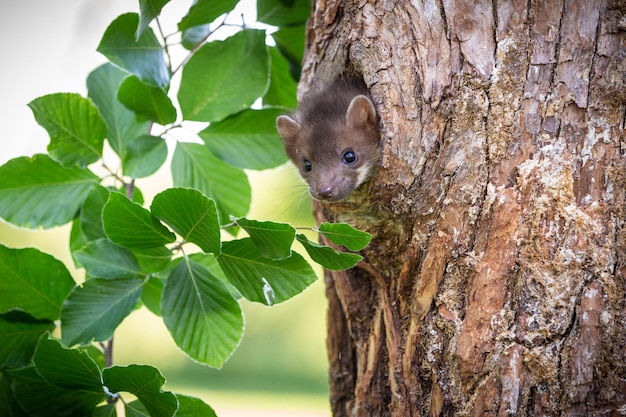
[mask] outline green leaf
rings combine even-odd
[[[147,133],[150,128],[150,121],[140,120],[135,113],[119,102],[117,94],[120,85],[129,73],[110,63],[106,63],[95,70],[89,75],[87,81],[88,95],[97,106],[104,121],[108,127],[107,139],[114,151],[122,158],[126,157],[127,146],[131,140]]]
[[[139,0],[140,12],[140,22],[136,34],[136,38],[140,38],[152,20],[159,16],[162,9],[170,0]]]
[[[263,221],[250,220],[245,218],[235,219],[237,224],[245,230],[258,250],[261,256],[272,259],[283,259],[291,256],[291,248],[296,232],[294,228],[288,224]]]
[[[167,92],[164,88],[151,86],[141,81],[138,77],[131,75],[125,79],[119,87],[118,96],[118,100],[129,109],[142,116],[159,124],[164,125],[175,122],[177,114],[176,110],[168,96]]]
[[[178,26],[179,31],[183,31],[190,28],[210,23],[214,21],[219,16],[232,10],[238,2],[240,0],[223,0],[219,1],[211,0],[198,0],[193,4],[188,13],[180,22]]]
[[[59,388],[71,390],[81,390],[90,392],[94,394],[101,394],[104,398],[104,393],[101,382],[101,375],[100,370],[94,360],[86,353],[76,349],[69,349],[61,344],[58,340],[48,334],[47,336],[42,336],[36,349],[33,359],[33,363],[38,373],[45,381],[54,386]]]
[[[110,339],[114,331],[126,316],[132,311],[140,297],[143,285],[143,280],[138,278],[128,279],[88,279],[81,287],[76,287],[65,302],[61,313],[62,331],[62,341],[68,345],[91,343],[92,340],[101,341]]]
[[[110,403],[112,404],[108,404],[102,405],[96,408],[91,416],[92,417],[117,417],[116,403]],[[126,417],[130,417],[127,413]]]
[[[64,167],[45,155],[36,155],[31,158],[21,157],[9,161],[0,168],[0,217],[13,224],[19,226],[33,228],[41,227],[48,228],[68,223],[76,214],[83,201],[99,178],[89,171],[75,167]]]
[[[257,20],[267,24],[280,27],[301,24],[305,22],[309,15],[310,11],[310,5],[309,0],[294,0],[290,1],[280,0],[257,0]]]
[[[79,217],[80,226],[87,240],[94,240],[106,237],[102,223],[102,210],[109,197],[109,191],[104,187],[96,184],[90,192],[82,205]]]
[[[226,162],[236,167],[260,170],[275,167],[286,162],[287,158],[281,141],[276,131],[275,118],[285,111],[281,109],[265,109],[261,110],[246,110],[219,122],[212,123],[205,129],[198,134],[211,152]]]
[[[143,195],[141,191],[137,186],[136,184],[133,184],[130,188],[131,197],[129,197],[133,202],[143,206],[144,203],[144,199]],[[129,190],[128,190],[126,185],[124,185],[118,190],[113,189],[126,196],[128,195]]]
[[[219,368],[232,353],[241,338],[243,330],[243,318],[239,304],[232,296],[224,284],[201,266],[185,259],[170,274],[163,289],[162,310],[164,322],[177,345],[188,355],[195,360]]]
[[[138,399],[129,403],[125,403],[124,405],[125,417],[150,417],[150,413],[145,407]]]
[[[89,345],[87,346],[82,346],[78,348],[80,351],[85,353],[95,362],[99,369],[104,369],[107,365],[105,356],[103,351],[99,349],[94,345]]]
[[[14,311],[6,314],[0,314],[0,338],[3,342],[0,345],[0,368],[18,368],[28,365],[34,352],[39,339],[45,332],[54,330],[55,326],[53,321],[47,320],[37,320],[25,313],[18,311]]]
[[[86,237],[80,225],[79,219],[77,217],[72,223],[70,232],[69,241],[70,254],[76,268],[80,268],[83,267],[79,263],[74,256],[74,253],[79,250],[89,241]]]
[[[29,417],[72,416],[90,416],[94,408],[105,399],[103,392],[95,392],[75,389],[67,390],[54,386],[41,377],[34,366],[8,371],[13,382],[12,387],[15,397],[19,404],[27,413]],[[57,358],[61,366],[63,358]]]
[[[224,283],[230,292],[233,298],[238,300],[242,298],[241,294],[230,282],[224,273],[215,256],[212,254],[194,253],[189,256],[189,259],[195,263],[200,265],[206,269],[214,276]]]
[[[129,250],[123,247],[116,245],[105,238],[102,238],[89,242],[73,254],[77,261],[83,266],[90,277],[105,278],[127,278],[136,276],[141,272],[138,265],[137,261]]]
[[[288,61],[285,58],[276,48],[270,48],[270,54],[272,61],[270,85],[268,90],[263,98],[263,104],[281,106],[288,108],[297,108],[297,103],[296,93],[297,91],[297,84],[291,74]]]
[[[175,241],[175,235],[172,233],[145,209],[138,204],[132,202],[127,198],[121,194],[116,192],[111,192],[108,200],[103,209],[102,216],[104,229],[110,240],[119,245],[131,248],[147,248],[161,246]]]
[[[150,209],[152,214],[170,226],[177,233],[182,236],[185,241],[195,243],[205,252],[220,253],[220,227],[215,203],[197,190],[185,188],[170,188],[155,196]]]
[[[74,281],[64,264],[50,255],[33,248],[13,249],[0,245],[0,313],[8,312],[15,309],[23,311],[38,319],[58,320],[62,303],[74,286]]]
[[[217,416],[212,408],[200,399],[180,394],[176,394],[179,403],[179,407],[175,417],[194,417],[198,416],[209,417],[217,417]]]
[[[32,111],[37,122],[46,129],[50,137],[50,142],[47,149],[51,157],[66,166],[76,165],[82,167],[94,162],[101,158],[104,139],[107,133],[107,127],[92,101],[77,94],[71,93],[57,93],[39,97],[28,104]]]
[[[103,380],[106,387],[113,393],[128,392],[136,396],[148,411],[151,417],[172,417],[176,412],[178,405],[177,399],[171,392],[161,390],[166,380],[155,367],[143,365],[131,365],[126,367],[114,366],[103,371]]]
[[[313,261],[317,262],[325,268],[331,270],[344,270],[354,267],[363,257],[357,254],[341,252],[327,246],[322,246],[308,240],[306,236],[302,234],[298,234],[296,238],[303,246]]]
[[[150,274],[160,271],[168,265],[172,256],[172,251],[164,246],[155,246],[157,247],[141,248],[132,248],[131,251],[138,262],[141,270],[143,273]]]
[[[341,223],[322,223],[317,230],[334,243],[345,247],[351,251],[357,251],[361,250],[367,246],[372,238],[371,234],[356,229],[349,224]]]
[[[221,280],[224,284],[230,285],[228,280],[220,266],[215,255],[211,254],[196,253],[189,255],[189,259],[195,263],[200,265],[209,271],[213,275]]]
[[[29,417],[19,405],[14,396],[14,394],[11,388],[11,382],[8,373],[0,372],[0,415],[10,417]]]
[[[183,47],[189,50],[193,50],[197,45],[208,38],[212,32],[211,24],[202,25],[191,27],[183,31],[182,36],[181,42]]]
[[[132,178],[142,178],[150,176],[158,170],[166,160],[168,152],[167,146],[165,141],[159,137],[144,135],[134,139],[127,147],[127,152],[122,161],[123,169],[124,174]]]
[[[303,59],[306,28],[304,23],[296,26],[284,26],[271,34],[280,52],[286,56],[290,62],[299,66]]]
[[[231,215],[238,217],[242,217],[248,212],[251,199],[251,192],[249,183],[246,175],[243,171],[225,163],[215,156],[203,145],[190,143],[178,142],[172,161],[172,169],[173,183],[175,187],[187,187],[197,189],[216,202],[221,225],[225,223]]]
[[[144,284],[141,296],[141,300],[144,306],[145,306],[154,314],[158,316],[162,316],[161,307],[161,301],[163,289],[164,285],[162,280],[157,278],[152,277]]]
[[[246,238],[240,240],[223,242],[221,254],[217,258],[219,263],[229,280],[241,293],[246,299],[269,305],[280,303],[300,293],[317,279],[315,273],[309,264],[297,252],[292,252],[291,257],[281,260],[273,260],[262,257],[250,239]]]
[[[185,67],[183,71],[178,97],[184,119],[189,120],[214,122],[250,107],[256,99],[263,95],[267,87],[269,79],[269,62],[267,49],[265,43],[265,32],[261,30],[246,29],[222,41],[215,41],[206,44],[196,51]]]
[[[120,16],[113,21],[106,30],[100,43],[96,50],[106,56],[111,62],[132,73],[148,84],[158,87],[166,87],[170,80],[170,71],[165,61],[162,47],[150,28],[146,28],[138,39],[134,38],[138,28],[139,16],[134,13],[128,13]]]

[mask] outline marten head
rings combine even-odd
[[[336,201],[344,198],[362,184],[379,161],[379,132],[375,108],[366,91],[352,84],[336,82],[324,91],[301,102],[299,108],[292,117],[284,115],[278,117],[276,121],[277,128],[283,142],[287,155],[298,168],[303,179],[308,183],[311,196],[317,200]]]

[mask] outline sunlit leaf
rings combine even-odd
[[[80,351],[85,353],[95,362],[99,369],[104,369],[107,365],[107,360],[105,356],[104,352],[94,345],[81,346],[78,348]]]
[[[50,255],[33,248],[13,249],[0,245],[0,314],[16,309],[24,311],[38,319],[58,320],[62,303],[74,286],[74,281],[64,264]]]
[[[110,403],[112,404],[107,404],[101,405],[94,410],[91,416],[92,417],[117,417],[116,403]],[[126,417],[130,417],[127,413]]]
[[[90,277],[105,278],[126,278],[136,276],[140,271],[137,261],[128,249],[117,245],[105,238],[101,238],[87,243],[79,250],[74,252],[74,256],[81,265],[83,266]]]
[[[80,222],[80,226],[85,236],[89,240],[94,240],[106,237],[102,224],[102,210],[109,197],[109,191],[104,187],[99,185],[95,185],[83,203],[79,217]]]
[[[132,248],[131,251],[138,262],[141,270],[144,273],[154,273],[160,271],[168,265],[172,256],[172,251],[164,246],[154,246],[156,247],[136,248]]]
[[[130,248],[148,248],[160,246],[174,242],[175,236],[153,216],[151,215],[149,211],[137,204],[132,202],[120,193],[111,192],[108,200],[103,209],[102,217],[104,229],[109,239],[116,244]]]
[[[50,142],[47,149],[51,157],[66,166],[76,165],[83,167],[101,158],[104,139],[107,133],[107,127],[92,101],[74,93],[58,93],[39,97],[28,104],[31,109],[37,122],[46,129],[50,137]]]
[[[221,225],[227,222],[230,215],[242,217],[248,212],[251,198],[251,189],[246,175],[243,171],[225,163],[210,152],[205,146],[198,144],[179,142],[176,147],[172,163],[172,172],[174,187],[187,187],[197,189],[210,198],[215,201],[218,211]]]
[[[322,246],[308,240],[306,236],[302,234],[298,234],[296,238],[303,246],[313,261],[317,262],[325,268],[331,270],[344,270],[354,267],[363,257],[357,254],[341,252],[327,246]]]
[[[176,394],[179,403],[179,407],[175,417],[194,417],[198,416],[209,417],[217,417],[214,410],[200,399],[180,394]]]
[[[12,381],[12,389],[19,404],[27,413],[28,417],[73,416],[89,416],[94,408],[105,399],[103,391],[98,392],[81,389],[68,389],[60,388],[46,381],[37,371],[33,365],[28,367],[8,371]],[[63,355],[54,359],[58,365],[65,364]],[[72,373],[68,372],[67,375],[71,377]]]
[[[217,259],[229,280],[241,293],[246,299],[269,305],[280,303],[300,293],[317,279],[315,273],[309,264],[297,252],[292,252],[291,257],[280,260],[274,260],[262,257],[255,246],[249,238],[222,243],[222,251]]]
[[[309,15],[311,6],[309,0],[295,0],[291,1],[279,0],[257,0],[257,20],[261,22],[280,27],[300,24],[305,22]]]
[[[214,41],[204,45],[196,51],[185,67],[183,71],[178,97],[184,119],[189,120],[214,122],[250,107],[256,99],[263,95],[268,85],[269,63],[267,48],[265,44],[265,32],[261,30],[246,29],[222,41]]]
[[[263,105],[270,105],[280,106],[288,108],[297,108],[297,99],[296,94],[297,88],[297,84],[290,71],[289,63],[283,55],[275,48],[270,48],[270,54],[272,59],[270,84],[268,90],[263,98]]]
[[[303,24],[292,26],[282,26],[277,31],[272,33],[272,38],[274,39],[279,50],[283,54],[288,58],[290,62],[295,63],[299,65],[302,61],[304,52],[306,28],[304,22]]]
[[[134,308],[140,296],[144,280],[138,278],[122,279],[94,279],[87,280],[82,286],[76,288],[65,301],[61,314],[62,330],[62,339],[68,346],[80,343],[84,344],[89,343],[93,340],[98,341],[108,340],[121,322]]]
[[[166,380],[155,367],[143,365],[130,365],[126,367],[114,366],[103,370],[103,382],[111,393],[128,392],[136,396],[148,411],[151,417],[172,417],[175,413],[178,407],[178,402],[175,396],[171,392],[161,390]]]
[[[150,414],[146,407],[139,400],[135,400],[124,404],[125,417],[150,417]]]
[[[170,188],[158,194],[154,199],[150,208],[153,215],[172,227],[175,232],[182,236],[185,241],[195,243],[205,252],[220,253],[220,227],[215,203],[197,190],[186,188]]]
[[[275,167],[284,163],[287,159],[282,143],[276,131],[275,118],[285,110],[277,109],[265,109],[261,110],[246,110],[222,121],[213,123],[198,134],[211,152],[226,162],[237,167],[260,170]]]
[[[232,353],[241,338],[243,329],[243,318],[239,304],[232,296],[224,284],[201,266],[189,261],[182,261],[170,274],[163,289],[162,308],[163,319],[175,342],[190,357],[200,362],[219,368]]]
[[[331,241],[336,244],[341,245],[352,251],[357,251],[361,250],[367,246],[372,238],[371,234],[359,230],[346,223],[322,223],[317,230]]]
[[[107,139],[114,151],[123,159],[126,155],[126,150],[128,143],[139,136],[147,134],[150,127],[150,122],[139,118],[134,112],[126,108],[117,98],[117,93],[120,85],[125,78],[129,76],[129,73],[110,63],[106,63],[93,71],[87,78],[88,95],[97,106],[102,117],[108,128]]]
[[[238,2],[240,0],[222,0],[218,1],[212,0],[198,0],[193,4],[188,13],[180,22],[178,26],[179,31],[206,24],[213,22],[219,16],[232,10]]]
[[[194,26],[184,30],[182,34],[181,44],[185,49],[191,50],[195,48],[198,44],[206,39],[211,35],[212,29],[210,24],[203,24],[205,25]]]
[[[164,125],[175,122],[177,114],[176,110],[168,96],[167,92],[164,88],[151,86],[141,81],[137,76],[131,75],[125,79],[119,87],[118,96],[118,100],[129,109],[142,116],[159,124]]]
[[[158,316],[162,316],[161,309],[161,301],[163,289],[164,285],[162,279],[152,277],[144,284],[141,296],[141,300],[145,307],[153,313]]]
[[[283,259],[291,256],[291,246],[295,237],[295,230],[290,224],[251,220],[244,218],[236,219],[236,223],[244,229],[250,237],[253,243],[259,251],[260,255],[267,258],[276,259]]]
[[[127,152],[122,162],[124,175],[134,178],[142,178],[150,176],[158,170],[163,164],[167,157],[168,151],[166,143],[162,138],[148,135],[144,135],[136,138],[127,145]]]
[[[0,217],[9,222],[18,226],[33,228],[41,227],[46,228],[66,224],[76,215],[81,204],[98,179],[94,174],[87,170],[76,167],[64,167],[46,155],[36,155],[31,158],[21,157],[9,161],[0,168]]]
[[[170,0],[139,0],[140,12],[140,23],[137,29],[136,38],[140,38],[152,20],[159,16],[162,9]]]
[[[61,344],[58,340],[48,334],[40,339],[33,358],[33,362],[38,372],[46,382],[57,387],[65,389],[78,389],[103,394],[100,371],[97,365],[89,355],[76,349],[69,349]]]
[[[222,281],[226,286],[233,297],[238,300],[242,298],[241,294],[230,282],[224,273],[216,258],[213,254],[197,253],[189,255],[189,259],[195,263],[200,265],[209,271],[209,273]]]
[[[103,54],[113,63],[125,69],[139,77],[142,81],[157,87],[166,87],[170,80],[170,72],[164,58],[163,48],[150,28],[146,28],[139,38],[135,38],[139,22],[139,16],[134,13],[128,13],[120,16],[113,21],[106,30],[96,50]]]

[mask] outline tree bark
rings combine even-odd
[[[315,203],[315,216],[320,221],[348,222],[375,235],[363,261],[352,270],[327,274],[329,380],[333,416],[624,415],[626,411],[626,175],[626,3],[622,0],[489,1],[419,0],[404,2],[377,0],[315,0],[310,18],[300,93],[327,82],[346,69],[361,74],[370,88],[380,118],[383,160],[374,178],[343,203]]]

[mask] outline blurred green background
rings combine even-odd
[[[325,319],[326,309],[323,282],[319,280],[302,294],[283,304],[266,307],[242,300],[246,324],[243,340],[223,369],[217,370],[195,363],[177,349],[160,319],[143,309],[137,310],[124,321],[115,335],[114,360],[116,364],[142,363],[157,366],[167,379],[167,389],[201,397],[216,410],[220,417],[252,415],[319,417],[329,415],[325,337]],[[15,157],[45,152],[48,139],[46,132],[38,126],[26,104],[36,97],[53,92],[76,92],[86,95],[85,79],[90,72],[106,60],[95,51],[102,34],[110,22],[121,13],[138,10],[137,1],[119,0],[54,0],[29,0],[21,2],[1,2],[0,7],[0,54],[3,58],[0,74],[3,81],[3,92],[0,96],[0,121],[4,129],[0,144],[0,165]],[[286,165],[272,170],[249,173],[253,189],[253,206],[249,218],[288,221],[297,226],[313,226],[306,190],[292,167]],[[10,247],[36,247],[60,259],[70,268],[76,280],[82,280],[82,271],[73,270],[68,248],[69,227],[40,231],[17,229],[0,221],[0,243]],[[166,169],[150,178],[138,182],[148,204],[154,195],[172,184]],[[164,17],[172,10],[173,19],[180,18],[192,2],[174,0],[164,10]],[[254,9],[254,1],[244,1],[240,5],[247,14]]]

